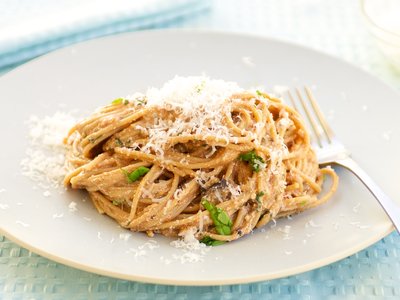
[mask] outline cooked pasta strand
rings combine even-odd
[[[180,97],[178,92],[157,102],[152,94],[103,107],[71,129],[65,142],[70,146],[67,158],[70,171],[65,178],[65,183],[73,188],[86,189],[99,213],[107,214],[125,228],[150,234],[159,233],[169,236],[178,236],[195,227],[195,236],[200,239],[206,236],[219,241],[231,241],[249,233],[256,227],[264,226],[274,219],[298,213],[317,206],[327,201],[337,189],[338,177],[332,168],[320,169],[308,135],[299,114],[280,100],[263,93],[239,90],[228,94],[209,92],[215,82],[205,80],[194,86],[185,96],[190,105],[183,101],[173,102],[174,97]],[[214,223],[212,214],[204,207],[203,198],[225,214],[222,218],[231,220],[229,231],[222,234]],[[325,176],[331,176],[332,184],[324,195],[320,196]],[[189,99],[203,99],[203,105]]]

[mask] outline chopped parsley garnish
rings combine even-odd
[[[123,100],[122,98],[118,98],[114,100],[111,102],[111,104],[116,105],[117,104],[121,104]]]
[[[261,91],[257,90],[256,89],[256,94],[259,96],[264,96],[264,95]]]
[[[118,138],[116,138],[115,141],[116,145],[120,147],[123,147],[124,146],[122,141]]]
[[[210,216],[215,226],[217,233],[223,235],[230,235],[231,233],[231,229],[233,224],[232,221],[227,213],[222,209],[217,207],[213,204],[208,201],[207,199],[203,198],[201,202],[201,203],[208,212],[209,210]]]
[[[129,101],[125,99],[121,98],[118,98],[114,100],[110,103],[114,105],[120,104],[124,104],[125,105],[129,104]]]
[[[248,162],[254,172],[258,172],[265,168],[266,165],[264,159],[256,154],[254,150],[251,151],[243,154],[240,154],[239,158],[240,160]]]
[[[138,99],[140,98],[136,99],[137,103],[138,101],[140,105],[145,105],[146,104],[146,100],[144,99]]]
[[[88,139],[90,143],[94,143],[95,142],[97,138],[91,137],[88,138]]]
[[[113,205],[118,206],[123,202],[118,200],[113,200],[112,203]]]
[[[203,80],[202,80],[200,84],[196,87],[196,91],[198,94],[202,92],[202,91],[205,87],[206,82]]]
[[[206,244],[208,246],[216,246],[221,245],[225,243],[225,241],[222,241],[216,240],[208,236],[203,237],[200,241],[202,243]]]
[[[307,203],[307,201],[305,200],[300,203],[301,206],[305,206]]]
[[[143,176],[150,171],[150,169],[142,166],[138,168],[130,173],[127,171],[123,169],[121,169],[124,174],[125,174],[127,178],[129,183],[132,183],[136,181],[141,177]]]
[[[256,195],[256,199],[255,199],[258,204],[258,210],[261,210],[262,206],[262,204],[261,197],[265,195],[266,194],[262,191],[258,192]]]

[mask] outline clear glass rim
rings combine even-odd
[[[361,4],[361,10],[364,17],[368,22],[376,28],[385,33],[393,36],[399,39],[400,39],[400,34],[397,33],[387,29],[377,24],[371,16],[367,13],[366,9],[365,4],[368,0],[360,0]],[[382,39],[381,37],[380,39]]]

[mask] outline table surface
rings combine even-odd
[[[250,284],[233,285],[209,287],[183,287],[147,284],[116,279],[85,272],[57,263],[35,254],[0,236],[0,299],[240,299],[319,299],[323,297],[327,299],[400,299],[400,238],[397,233],[393,233],[366,249],[333,264],[308,272],[286,278]],[[199,14],[176,18],[159,24],[152,24],[141,28],[193,28],[214,29],[255,34],[287,40],[310,47],[341,58],[375,75],[396,89],[400,89],[400,71],[396,71],[379,52],[364,26],[358,1],[338,0],[302,0],[298,1],[284,0],[279,1],[273,0],[217,0],[210,3],[210,10]],[[78,34],[65,39],[58,44],[41,45],[41,51],[33,49],[39,54],[67,44],[93,37],[93,32]],[[94,28],[97,36],[113,33],[112,28]],[[20,62],[4,65],[0,71],[5,72]],[[127,26],[126,30],[139,29]],[[121,28],[113,30],[119,33]]]

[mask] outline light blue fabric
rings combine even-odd
[[[290,277],[256,283],[224,286],[184,287],[148,284],[116,279],[85,272],[53,262],[28,251],[0,236],[0,299],[24,299],[28,300],[37,299],[88,299],[95,300],[118,299],[125,300],[129,299],[152,300],[186,300],[199,299],[206,300],[221,299],[230,300],[234,299],[247,300],[270,299],[288,300],[331,299],[400,299],[400,239],[398,233],[393,233],[378,243],[358,253],[340,261],[318,269]]]
[[[35,24],[37,19],[48,14],[63,16],[63,9],[70,12],[72,20],[74,11],[79,10],[79,6],[83,1],[52,1],[48,0],[32,1],[10,1],[0,1],[0,72],[5,71],[16,65],[43,54],[61,47],[81,41],[122,32],[169,26],[177,23],[199,13],[207,10],[210,6],[210,0],[154,0],[144,4],[138,9],[134,7],[126,10],[114,10],[109,13],[91,14],[88,10],[86,21],[79,20],[74,23],[60,24],[54,27],[50,22],[41,32],[35,32],[31,35],[18,38],[12,36],[2,39],[1,30],[5,33],[12,32],[19,24],[14,20],[27,20],[25,26],[29,28],[29,24]],[[89,1],[95,10],[97,1]],[[118,0],[122,2],[130,2],[123,0]],[[59,3],[57,7],[54,2]]]

